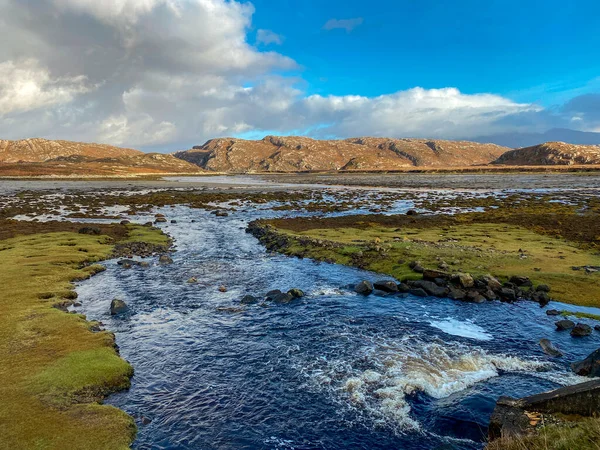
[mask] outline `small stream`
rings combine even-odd
[[[340,449],[344,448],[455,449],[481,449],[484,445],[489,417],[500,394],[519,397],[583,381],[569,371],[568,362],[585,357],[600,346],[600,332],[579,341],[554,329],[554,320],[533,302],[471,304],[444,299],[358,296],[344,286],[365,279],[375,280],[387,277],[351,268],[267,254],[254,237],[245,233],[246,223],[257,218],[279,215],[263,205],[230,213],[229,217],[216,217],[207,211],[180,206],[155,210],[178,222],[163,227],[174,238],[177,248],[173,265],[126,269],[109,260],[107,271],[79,284],[80,311],[115,332],[122,356],[136,368],[131,389],[113,396],[107,401],[136,417],[145,416],[152,422],[140,426],[134,449]],[[272,289],[286,290],[295,287],[305,290],[307,296],[288,305],[241,306],[238,301],[246,294],[261,295]],[[543,354],[537,341],[549,337],[566,355],[556,361]],[[126,301],[131,311],[126,316],[110,317],[109,304],[115,296]],[[223,294],[217,288],[223,284],[229,290]],[[199,283],[187,283],[194,276]]]

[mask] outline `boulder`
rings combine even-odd
[[[82,227],[84,228],[80,228],[78,232],[79,234],[94,235],[99,235],[102,233],[101,232],[100,228],[94,227]]]
[[[573,321],[566,319],[562,319],[564,320],[557,321],[555,324],[558,331],[563,331],[572,329],[575,327],[575,323]]]
[[[292,294],[286,293],[282,293],[277,295],[276,295],[271,299],[274,303],[281,304],[285,304],[289,303],[296,298],[291,295]]]
[[[470,288],[474,286],[474,280],[472,276],[470,274],[466,273],[459,273],[452,275],[452,276],[451,280],[460,287],[465,288]]]
[[[456,288],[453,287],[449,289],[448,297],[455,300],[464,300],[466,297],[466,291]]]
[[[545,306],[549,303],[551,299],[545,291],[535,291],[531,293],[531,299],[536,302],[538,302],[541,306]]]
[[[500,290],[502,286],[502,285],[499,280],[494,277],[490,275],[486,275],[481,277],[481,279],[487,286],[489,288],[494,291]]]
[[[117,315],[125,312],[129,309],[128,308],[125,302],[119,299],[115,299],[111,302],[110,309],[110,314],[113,315]]]
[[[227,217],[230,215],[227,212],[223,211],[217,211],[215,214],[216,217]]]
[[[123,220],[119,223],[122,225],[129,225],[131,222],[128,220]]]
[[[573,327],[570,334],[574,337],[581,337],[590,336],[592,333],[592,328],[588,325],[580,323],[579,323]]]
[[[173,263],[173,259],[168,255],[164,254],[159,257],[159,264],[164,265],[168,265]]]
[[[255,304],[259,302],[259,299],[251,295],[246,295],[241,299],[240,303],[246,305],[250,305]]]
[[[593,328],[597,331],[600,331],[600,325],[597,325]]]
[[[367,296],[368,295],[369,295],[373,292],[374,288],[373,284],[369,281],[365,280],[357,284],[354,289],[356,293]]]
[[[222,285],[220,287],[219,285],[218,291],[222,293],[226,293],[228,290],[226,286]]]
[[[279,290],[272,290],[268,292],[267,293],[265,296],[265,300],[270,301],[277,296],[283,293]]]
[[[293,288],[288,291],[288,294],[292,296],[294,298],[301,298],[305,296],[305,293],[301,290],[297,288]]]
[[[476,303],[484,303],[487,299],[477,291],[476,290],[472,290],[467,292],[465,300],[469,302]]]
[[[525,276],[512,276],[509,281],[515,285],[519,287],[528,287],[533,285],[533,284],[529,278]]]
[[[421,289],[425,291],[429,295],[437,297],[446,297],[449,292],[447,288],[439,286],[435,283],[431,281],[421,280],[410,282],[410,286],[414,289]]]
[[[427,297],[428,295],[426,291],[421,288],[414,288],[409,290],[409,294],[419,297]]]
[[[541,292],[549,293],[551,290],[549,286],[545,284],[541,284],[536,287],[536,291]]]
[[[502,287],[499,291],[498,293],[502,301],[511,302],[516,301],[517,299],[517,294],[515,290],[508,287]]]
[[[406,215],[410,216],[414,216],[419,214],[416,210],[412,209],[411,209],[406,212]]]
[[[375,289],[388,293],[397,293],[398,291],[398,286],[395,282],[391,281],[383,280],[385,281],[378,281],[374,283],[373,284],[374,289]]]
[[[167,219],[163,217],[159,217],[155,219],[154,223],[167,223]]]
[[[561,315],[561,311],[554,309],[550,309],[552,310],[547,310],[546,313],[549,316],[557,316]]]
[[[425,269],[423,273],[423,279],[431,281],[433,281],[437,279],[448,279],[450,275],[446,272],[439,270],[429,269]]]
[[[559,357],[563,356],[562,352],[555,347],[551,342],[550,340],[546,339],[541,339],[539,343],[543,351],[548,355],[554,357]]]
[[[577,375],[589,377],[600,377],[600,348],[591,354],[586,358],[584,360],[572,363],[571,366],[572,369]]]
[[[498,295],[490,288],[489,288],[481,293],[487,300],[494,300],[498,299]]]
[[[404,294],[409,292],[410,291],[410,287],[406,284],[404,283],[400,283],[397,285],[398,289],[398,293],[402,293]]]

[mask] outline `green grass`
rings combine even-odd
[[[562,310],[561,315],[565,317],[575,317],[580,319],[584,318],[593,320],[600,321],[600,315],[589,313],[581,312],[563,311]]]
[[[587,250],[563,239],[537,233],[526,228],[514,225],[490,223],[471,223],[447,226],[415,228],[406,227],[398,228],[382,226],[374,223],[366,227],[363,223],[360,228],[347,227],[331,228],[314,228],[303,231],[292,231],[280,227],[278,231],[297,238],[306,237],[342,244],[341,248],[327,248],[294,242],[285,252],[291,255],[302,255],[321,260],[327,259],[346,265],[362,265],[367,269],[391,275],[400,280],[419,278],[409,267],[410,261],[420,261],[424,267],[437,268],[442,261],[448,264],[450,272],[466,272],[477,275],[490,273],[504,280],[513,275],[529,276],[535,284],[549,284],[552,289],[551,296],[563,302],[588,306],[600,306],[600,274],[587,274],[583,271],[572,271],[573,266],[600,266],[600,256],[594,250]]]
[[[102,266],[96,264],[86,267],[84,263],[103,260],[111,254],[113,241],[107,236],[91,236],[68,232],[55,232],[17,237],[0,241],[0,284],[3,290],[0,299],[0,449],[98,449],[115,450],[128,448],[135,435],[136,429],[133,419],[116,408],[99,404],[106,395],[128,387],[133,368],[118,356],[113,347],[115,337],[109,332],[93,333],[84,317],[63,312],[53,306],[70,301],[74,298],[71,281],[86,278],[102,270]],[[136,226],[128,239],[152,238],[154,242],[167,240],[158,230],[139,232]]]

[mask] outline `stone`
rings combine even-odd
[[[265,300],[269,301],[271,300],[278,295],[282,294],[282,291],[275,289],[277,290],[272,290],[268,292],[267,293],[265,296]]]
[[[433,281],[436,279],[446,279],[450,276],[447,272],[439,270],[429,269],[425,269],[423,273],[423,279],[431,281]]]
[[[474,286],[474,280],[472,276],[470,274],[466,273],[459,273],[452,275],[452,276],[451,280],[458,285],[463,288],[470,288]]]
[[[557,316],[561,315],[561,311],[553,309],[549,310],[547,310],[546,313],[549,316]]]
[[[357,284],[354,289],[356,293],[363,295],[369,295],[373,292],[374,288],[373,284],[369,281],[365,280]]]
[[[94,235],[100,235],[101,233],[101,229],[96,227],[82,227],[84,228],[80,228],[78,232],[79,234]]]
[[[219,285],[218,291],[222,293],[226,293],[228,291],[226,286],[222,285],[220,287]]]
[[[494,277],[490,275],[486,275],[482,277],[481,276],[481,280],[485,282],[485,283],[491,290],[496,291],[501,289],[502,285],[499,280]]]
[[[305,296],[305,293],[301,290],[297,288],[293,288],[288,291],[288,294],[292,296],[294,298],[301,298]]]
[[[173,259],[168,255],[164,254],[159,257],[159,264],[164,265],[168,265],[173,263]]]
[[[431,281],[423,280],[417,280],[419,281],[414,281],[408,284],[414,289],[422,289],[429,295],[439,297],[446,297],[448,293],[448,289],[444,287],[439,286],[435,283]]]
[[[143,416],[142,415],[141,420],[142,425],[149,425],[152,421],[151,419],[145,416]]]
[[[528,287],[533,285],[533,284],[529,278],[525,276],[512,276],[509,281],[515,285],[519,287]]]
[[[128,308],[125,302],[119,299],[115,299],[111,302],[110,309],[110,314],[113,315],[117,315],[125,312],[129,309]]]
[[[398,287],[398,292],[401,293],[408,293],[410,289],[410,288],[407,284],[403,283],[400,283],[396,286]]]
[[[596,325],[594,328],[595,330],[600,332],[600,325]]]
[[[373,284],[374,289],[375,289],[388,293],[397,293],[398,291],[398,286],[395,282],[386,280],[382,281],[378,281],[374,283]]]
[[[592,353],[586,358],[581,361],[571,363],[571,370],[578,375],[588,377],[600,377],[600,348]]]
[[[517,299],[517,295],[514,289],[513,289],[506,287],[502,287],[498,292],[501,299],[501,300],[510,302],[518,300]]]
[[[538,302],[541,306],[545,306],[549,303],[551,299],[545,291],[536,291],[531,293],[531,299],[536,302]]]
[[[536,287],[536,291],[541,292],[549,293],[551,290],[551,289],[548,285],[544,284],[541,284]]]
[[[484,303],[487,299],[477,291],[473,290],[467,292],[465,300],[469,302],[476,303]]]
[[[171,224],[177,224],[177,221],[175,220],[171,220]]]
[[[414,216],[419,214],[416,210],[412,209],[411,209],[406,212],[406,215],[410,216]]]
[[[554,357],[559,357],[563,356],[563,353],[559,350],[552,344],[550,340],[546,339],[541,339],[539,343],[543,351],[548,355]]]
[[[129,225],[131,222],[128,220],[123,220],[119,223],[122,225]]]
[[[191,277],[188,281],[189,284],[193,284],[198,282],[197,278],[195,277]]]
[[[271,299],[275,303],[281,304],[285,304],[289,303],[296,298],[291,295],[292,294],[286,293],[281,293],[277,295],[276,295]]]
[[[259,302],[259,299],[251,295],[245,295],[240,301],[240,303],[246,305],[250,305],[255,304]]]
[[[579,323],[573,327],[570,334],[574,337],[583,337],[590,336],[592,333],[592,329],[589,325],[580,323]]]
[[[494,300],[498,299],[498,295],[490,288],[481,293],[487,300]]]
[[[419,297],[427,297],[428,295],[426,291],[421,288],[415,288],[409,290],[409,294]]]
[[[413,267],[412,270],[417,273],[424,273],[425,269],[425,268],[420,265],[417,265]]]
[[[464,300],[466,297],[466,291],[465,291],[461,289],[452,287],[449,291],[448,296],[450,299],[457,300]]]
[[[227,217],[230,215],[227,212],[223,211],[217,211],[215,214],[216,217]]]
[[[575,323],[573,321],[566,319],[562,319],[564,320],[557,321],[555,324],[558,331],[563,331],[572,329],[575,327]]]
[[[163,217],[159,217],[155,219],[154,223],[167,223],[167,219]]]

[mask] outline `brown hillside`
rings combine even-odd
[[[263,139],[255,141],[231,138],[223,138],[210,140],[205,144],[188,151],[176,153],[175,156],[198,165],[209,171],[245,173],[252,172],[284,172],[358,170],[365,171],[396,170],[414,167],[442,167],[465,166],[488,164],[505,152],[507,148],[491,144],[484,144],[462,141],[452,141],[417,139],[357,138],[342,140],[316,140],[304,137],[284,137],[268,136]]]
[[[133,156],[143,154],[140,151],[126,148],[122,148],[101,144],[74,142],[58,140],[50,140],[37,138],[13,141],[5,140],[0,140],[0,162],[6,163],[29,162],[42,162],[54,159],[59,157],[78,156],[84,156],[94,158]]]
[[[562,142],[549,142],[538,145],[509,151],[498,158],[493,164],[502,165],[518,165],[522,166],[531,165],[575,165],[600,164],[600,146],[575,145]]]

